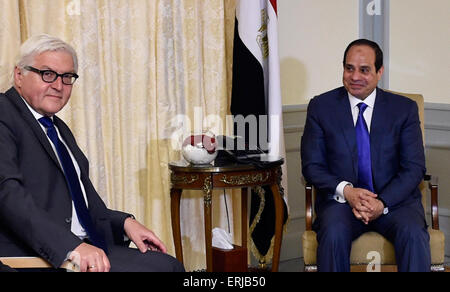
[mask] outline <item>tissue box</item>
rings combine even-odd
[[[247,248],[235,245],[232,246],[235,247],[231,250],[226,250],[214,247],[212,247],[213,267],[213,272],[248,272],[248,261]]]

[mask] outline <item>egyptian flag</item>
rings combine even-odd
[[[277,28],[277,6],[276,0],[237,0],[233,56],[233,71],[231,112],[234,116],[241,115],[245,116],[254,115],[258,121],[258,147],[268,151],[270,155],[285,157],[284,137],[282,123],[282,105],[281,96]],[[252,189],[250,217],[250,243],[252,252],[261,263],[265,263],[272,255],[273,238],[275,231],[275,211],[272,191],[266,186],[263,191]],[[283,172],[282,187],[284,191],[284,211],[285,209],[284,224],[288,216],[286,201],[287,197],[287,180],[286,163],[282,168]],[[261,143],[260,135],[262,130],[267,130],[268,134],[264,135],[269,143]],[[261,115],[267,117],[261,119]]]

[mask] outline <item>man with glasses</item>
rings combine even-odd
[[[55,115],[66,105],[70,98],[73,86],[78,77],[77,73],[78,65],[76,53],[70,45],[56,38],[46,35],[41,35],[31,38],[22,45],[14,71],[14,86],[0,97],[0,256],[41,256],[56,268],[67,260],[79,265],[81,271],[97,272],[108,271],[184,271],[183,266],[174,258],[166,254],[166,247],[154,233],[135,220],[131,214],[108,209],[95,190],[88,176],[88,161],[79,148],[70,130],[64,122]],[[128,248],[129,240],[133,241],[139,249]]]

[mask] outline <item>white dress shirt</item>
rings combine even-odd
[[[81,225],[79,221],[73,201],[72,202],[72,208],[71,229],[72,233],[73,233],[81,239],[87,238],[87,233]],[[61,136],[58,129],[55,124],[55,127],[58,137],[62,142],[67,149],[74,165],[81,188],[83,196],[87,207],[88,205],[84,186],[81,180],[81,172],[78,164],[69,148],[64,140]],[[37,112],[27,103],[25,99],[22,98],[29,109],[38,122],[45,134],[50,143],[55,154],[61,165],[61,163],[54,144],[47,135],[47,131],[45,127],[37,120],[44,116]],[[50,118],[53,120],[53,117]]]
[[[349,92],[348,94],[354,125],[356,125],[357,120],[359,113],[358,103],[364,102],[367,106],[366,110],[364,111],[363,116],[366,122],[368,130],[370,134],[371,121],[375,102],[376,98],[376,89],[363,101],[353,96]],[[335,192],[334,199],[341,203],[346,203],[343,192],[346,185],[354,186],[349,182],[343,181],[338,184]]]

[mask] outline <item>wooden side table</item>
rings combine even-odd
[[[180,218],[180,201],[183,190],[203,190],[204,209],[206,260],[207,272],[213,272],[212,265],[213,260],[212,253],[212,199],[213,189],[236,188],[241,188],[242,220],[242,247],[247,248],[247,234],[248,230],[247,213],[247,191],[249,187],[265,186],[269,185],[273,194],[275,206],[275,235],[273,256],[272,263],[272,271],[278,271],[279,262],[282,238],[283,210],[282,195],[280,194],[281,166],[284,162],[282,158],[259,167],[246,164],[227,163],[219,165],[191,165],[183,161],[169,163],[169,168],[171,171],[171,188],[170,192],[171,200],[171,214],[173,234],[177,259],[183,263],[183,257],[181,237]]]

